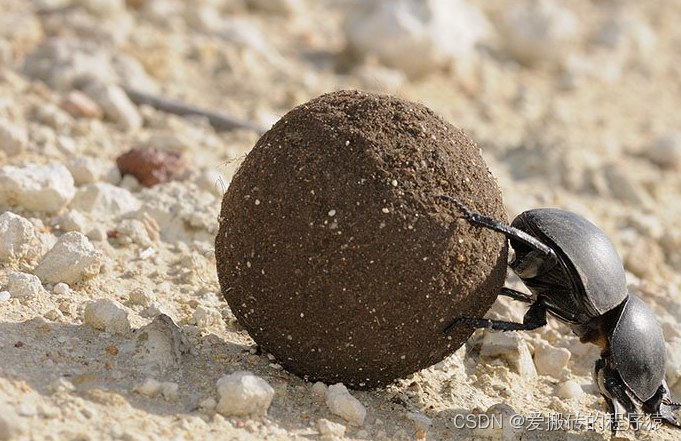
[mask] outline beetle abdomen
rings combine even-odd
[[[614,328],[610,337],[610,343],[611,359],[623,381],[639,400],[645,401],[652,397],[664,380],[666,353],[664,338],[661,328],[652,312],[641,299],[634,295],[629,296],[621,315]]]

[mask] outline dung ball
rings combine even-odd
[[[305,378],[330,383],[342,382],[354,388],[369,388],[383,385],[440,361],[461,346],[472,333],[472,327],[457,328],[447,336],[442,332],[457,316],[482,317],[493,303],[505,279],[507,259],[506,239],[500,234],[468,224],[452,206],[435,198],[444,194],[456,197],[476,212],[506,222],[500,191],[480,154],[479,148],[462,132],[424,106],[395,97],[354,91],[340,91],[320,96],[291,110],[259,139],[238,170],[224,195],[216,244],[217,269],[221,289],[236,318],[257,344],[276,357],[284,368]]]

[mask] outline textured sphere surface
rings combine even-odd
[[[476,145],[459,130],[422,105],[389,96],[353,91],[342,91],[323,95],[291,110],[260,138],[239,169],[224,196],[216,245],[217,270],[222,291],[236,317],[259,346],[274,355],[284,368],[308,379],[365,388],[383,385],[440,361],[463,344],[473,331],[470,327],[458,328],[447,337],[441,332],[456,316],[482,317],[495,299],[506,277],[507,245],[503,235],[467,224],[453,206],[435,198],[443,193],[457,197],[474,211],[505,222],[506,217],[499,190]]]

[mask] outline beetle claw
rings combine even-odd
[[[671,425],[681,428],[681,420],[674,413],[680,409],[681,409],[681,403],[674,402],[668,398],[664,398],[660,404],[658,414],[661,419],[665,422]]]

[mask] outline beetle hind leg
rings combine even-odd
[[[657,418],[662,421],[670,425],[681,428],[681,419],[679,419],[675,413],[681,411],[681,403],[675,402],[671,399],[671,395],[665,380],[663,383],[653,397],[643,404],[643,410],[647,413],[651,414],[653,418]]]

